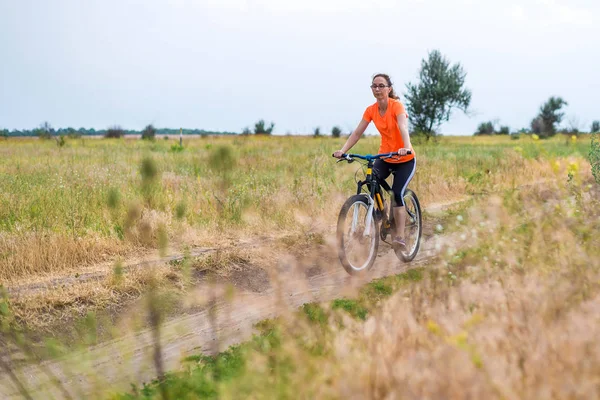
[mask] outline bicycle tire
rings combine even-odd
[[[409,262],[413,260],[419,251],[422,233],[422,212],[418,198],[412,190],[407,189],[404,195],[405,207],[407,214],[407,221],[405,229],[414,230],[414,234],[410,237],[405,236],[405,238],[409,251],[404,252],[397,248],[394,249],[397,257],[405,262]]]
[[[366,223],[367,214],[369,209],[369,201],[367,195],[361,194],[352,196],[346,200],[341,209],[338,217],[337,232],[338,255],[341,263],[345,270],[351,275],[356,275],[367,271],[372,267],[377,256],[380,235],[377,223],[374,214],[371,220],[371,233],[369,236],[370,243],[368,248],[369,252],[364,262],[357,265],[349,257],[347,250],[351,240],[356,240],[361,241],[365,233],[355,226],[351,229],[358,229],[358,232],[347,232],[346,225],[350,212],[354,213],[349,217],[353,218],[357,207],[365,209],[364,218]],[[362,221],[354,221],[354,225]],[[356,219],[363,219],[360,215]]]

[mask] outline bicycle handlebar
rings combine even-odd
[[[385,158],[390,158],[395,156],[399,156],[399,152],[392,152],[388,153],[384,153],[373,155],[368,154],[363,156],[364,155],[356,154],[342,154],[340,161],[347,160],[345,161],[352,162],[353,158],[357,158],[365,160],[373,160]],[[406,154],[412,154],[412,150],[408,150]]]

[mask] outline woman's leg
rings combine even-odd
[[[373,171],[376,177],[381,180],[385,180],[389,176],[392,171],[393,165],[384,161],[384,160],[379,159],[374,162],[373,169]]]
[[[396,237],[403,241],[404,237],[404,233],[406,221],[406,217],[405,206],[403,196],[410,181],[414,175],[416,168],[416,158],[411,160],[397,165],[394,172],[394,180],[392,188],[394,193],[395,201],[395,206],[393,210],[394,216],[396,223]]]

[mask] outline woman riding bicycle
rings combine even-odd
[[[395,202],[393,209],[394,218],[397,222],[396,227],[396,234],[393,239],[393,245],[405,248],[404,231],[406,220],[404,193],[416,170],[416,160],[410,140],[408,129],[408,116],[403,104],[399,100],[393,89],[391,80],[388,75],[379,73],[373,76],[371,87],[372,92],[377,101],[366,109],[360,122],[355,130],[351,134],[342,148],[334,153],[334,157],[340,158],[352,148],[358,141],[372,120],[381,136],[380,153],[398,152],[401,156],[385,159],[376,160],[373,169],[378,179],[385,180],[393,171],[394,177],[392,188]]]

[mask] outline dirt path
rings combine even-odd
[[[388,245],[382,244],[377,261],[369,274],[359,278],[349,276],[341,267],[337,259],[325,260],[319,264],[329,266],[311,275],[283,263],[283,269],[273,276],[267,289],[260,292],[240,291],[230,300],[220,293],[218,287],[205,285],[197,289],[198,296],[215,296],[212,308],[207,307],[193,314],[179,317],[165,323],[161,329],[162,354],[166,371],[179,368],[182,357],[197,353],[211,354],[247,339],[252,335],[254,324],[266,318],[271,318],[289,310],[294,310],[306,302],[325,301],[351,294],[368,281],[429,263],[436,256],[436,251],[448,237],[435,236],[425,240],[417,258],[411,264],[404,264],[398,260]],[[157,375],[153,362],[154,340],[149,329],[89,348],[87,351],[70,355],[62,360],[43,363],[43,370],[39,365],[25,366],[17,374],[34,399],[66,398],[65,388],[73,398],[99,398],[111,391],[128,391],[131,383],[147,382]],[[1,399],[22,398],[17,388],[7,375],[3,374],[0,378],[0,395]],[[44,369],[60,380],[63,389],[53,382]],[[284,282],[276,276],[285,277]]]

